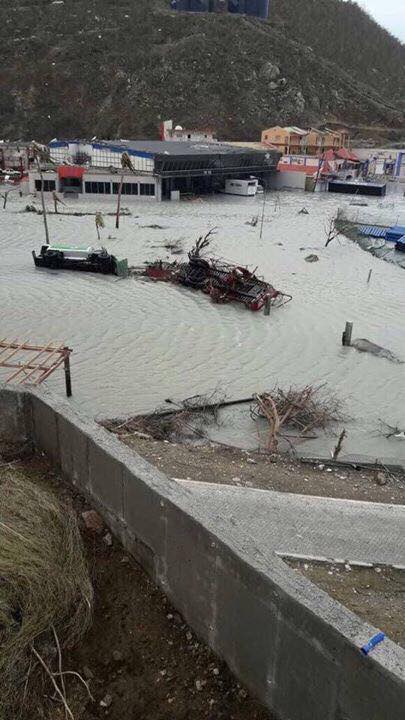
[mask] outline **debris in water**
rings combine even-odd
[[[305,256],[305,261],[309,263],[319,262],[319,256],[315,254],[311,254],[306,257]]]
[[[255,401],[251,407],[251,416],[253,420],[267,419],[269,426],[268,450],[274,453],[277,449],[279,436],[288,441],[288,435],[281,435],[282,427],[298,430],[301,438],[308,437],[307,433],[317,428],[324,429],[331,424],[343,420],[342,403],[337,397],[330,392],[325,391],[325,385],[315,386],[309,385],[303,388],[295,388],[291,387],[286,391],[276,386],[272,391],[256,395]],[[321,470],[325,466],[319,466]]]
[[[352,341],[351,346],[358,350],[360,352],[365,352],[373,354],[378,357],[386,358],[392,362],[403,364],[403,361],[392,353],[391,351],[368,340],[363,338]]]
[[[126,259],[122,260],[118,260],[115,256],[108,253],[106,248],[102,247],[97,249],[93,247],[53,244],[55,245],[42,245],[39,255],[32,251],[34,262],[36,267],[58,270],[60,269],[75,270],[106,274],[112,274],[122,277],[128,276],[128,263]]]
[[[104,420],[100,424],[108,430],[118,435],[134,435],[139,436],[140,433],[156,440],[166,440],[205,438],[204,427],[218,422],[218,413],[224,402],[224,396],[215,390],[211,395],[198,395],[187,399],[178,404],[170,402],[177,407],[172,410],[158,410],[147,415],[140,415],[124,419]]]
[[[157,281],[169,282],[200,290],[209,295],[215,303],[240,302],[253,311],[260,311],[270,299],[272,307],[280,307],[291,300],[292,296],[277,290],[271,285],[257,276],[246,267],[234,265],[218,258],[203,259],[202,252],[209,246],[212,230],[204,237],[200,237],[196,244],[188,254],[189,262],[183,263],[174,262],[170,263],[159,260],[148,264],[143,268],[133,269],[131,273],[145,276]]]

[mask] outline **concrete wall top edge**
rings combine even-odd
[[[261,578],[263,586],[268,589],[268,602],[274,595],[274,585],[283,601],[298,603],[314,617],[321,619],[336,635],[344,639],[347,645],[358,649],[377,631],[304,577],[288,567],[283,561],[271,552],[259,551],[250,538],[245,536],[225,518],[219,515],[209,516],[190,490],[171,480],[140,456],[124,446],[117,438],[91,420],[83,418],[65,401],[58,400],[49,390],[42,388],[13,389],[0,386],[0,416],[3,396],[12,393],[26,398],[32,405],[36,399],[48,406],[58,415],[79,427],[83,433],[101,446],[103,450],[111,455],[124,467],[127,472],[159,494],[164,502],[172,503],[193,518],[201,528],[209,532],[213,542],[226,548],[228,557],[234,557],[245,569],[247,578],[251,574]],[[405,681],[405,651],[388,639],[365,661],[381,665],[381,672],[391,674],[399,681]],[[267,591],[263,591],[265,600]]]

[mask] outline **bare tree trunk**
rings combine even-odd
[[[123,186],[124,178],[124,173],[122,173],[119,188],[117,202],[116,223],[116,229],[119,229],[120,215],[121,199]]]
[[[49,232],[48,228],[47,215],[45,203],[44,192],[44,183],[42,171],[39,158],[37,155],[37,164],[41,182],[41,199],[43,211],[43,215],[44,225],[45,230],[46,244],[48,245],[50,244],[49,239]]]

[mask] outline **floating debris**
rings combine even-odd
[[[181,264],[175,261],[171,263],[160,260],[151,263],[147,263],[145,267],[132,269],[132,273],[145,276],[157,281],[169,282],[200,290],[209,295],[215,303],[240,302],[253,311],[259,311],[270,302],[272,307],[279,307],[289,302],[293,297],[277,290],[270,284],[245,267],[232,264],[221,259],[212,257],[208,259],[202,257],[202,251],[209,246],[212,230],[204,237],[200,237],[196,244],[188,254],[189,261]]]
[[[404,362],[389,350],[370,341],[363,338],[354,340],[350,345],[360,352],[366,352],[376,355],[374,356],[385,358],[393,362],[402,364]]]

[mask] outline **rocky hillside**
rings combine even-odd
[[[222,138],[257,139],[262,128],[276,123],[313,124],[332,120],[343,123],[398,127],[404,126],[405,98],[405,47],[372,21],[355,3],[338,0],[273,0],[270,21],[234,16],[171,13],[166,0],[15,0],[0,3],[0,137],[49,139],[55,136],[155,137],[159,120],[171,117],[188,125],[212,125]]]

